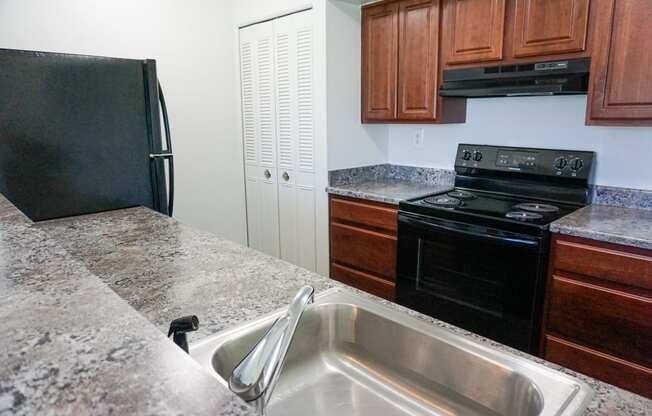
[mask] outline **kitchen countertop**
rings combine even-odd
[[[165,338],[169,320],[191,313],[200,316],[200,332],[192,334],[191,341],[273,311],[287,304],[298,288],[305,284],[314,285],[318,291],[341,285],[282,261],[194,229],[144,208],[137,208],[36,224],[32,224],[0,198],[0,326],[3,336],[0,340],[0,414],[79,414],[90,413],[251,415],[252,411]],[[564,369],[567,374],[579,376],[597,392],[585,415],[652,415],[652,401]],[[557,369],[561,368],[439,321],[365,294],[369,297],[428,322],[501,350],[510,352]]]
[[[646,249],[652,249],[652,210],[601,205],[589,205],[551,224],[551,232],[607,242]]]
[[[375,180],[368,180],[342,184],[335,186],[329,186],[326,191],[331,194],[363,199],[391,204],[398,205],[400,201],[412,199],[432,194],[441,193],[451,190],[453,186],[449,184],[426,183],[407,180],[388,178],[383,178]]]
[[[30,222],[0,195],[0,334],[0,415],[32,415],[49,414],[66,415],[111,414],[174,415],[182,414],[247,416],[256,413],[220,385],[217,381],[167,339],[165,335],[77,261],[41,229]]]

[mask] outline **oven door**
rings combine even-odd
[[[546,251],[544,238],[506,232],[485,227],[403,213],[399,214],[397,286],[397,302],[412,309],[527,352],[536,353],[537,349],[544,277],[546,266]]]

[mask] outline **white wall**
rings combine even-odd
[[[389,128],[385,125],[360,124],[361,88],[361,17],[359,1],[332,0],[326,2],[327,63],[328,139],[328,170],[386,163],[388,155],[389,137]]]
[[[239,135],[236,74],[233,63],[236,54],[230,2],[205,0],[122,0],[100,1],[76,0],[0,0],[0,48],[30,49],[132,58],[155,58],[158,62],[159,76],[165,90],[168,103],[176,157],[176,217],[187,223],[235,241],[246,243],[246,232],[241,144]]]
[[[471,143],[582,150],[592,150],[597,152],[597,163],[594,184],[652,190],[652,128],[631,127],[627,128],[607,127],[588,127],[584,125],[586,106],[586,96],[571,96],[567,97],[545,97],[478,99],[468,100],[467,124],[451,125],[411,126],[395,125],[390,127],[390,141],[388,157],[390,163],[452,169],[458,143]],[[424,147],[417,149],[413,139],[416,129],[425,127]]]

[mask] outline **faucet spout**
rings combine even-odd
[[[229,388],[244,400],[248,402],[255,402],[256,406],[263,414],[282,370],[286,357],[299,322],[308,305],[314,302],[314,289],[307,285],[299,291],[288,308],[286,314],[277,320],[261,339],[236,367],[233,371],[229,380]]]

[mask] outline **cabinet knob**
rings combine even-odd
[[[284,172],[282,176],[285,181],[289,181],[290,177],[288,173],[289,172]]]
[[[268,168],[264,171],[264,175],[266,179],[270,179],[271,177],[271,173]]]

